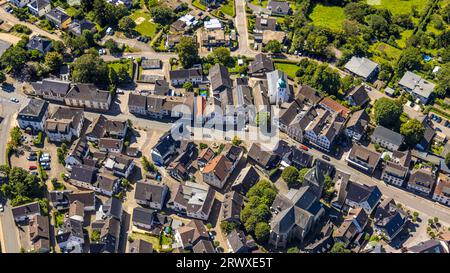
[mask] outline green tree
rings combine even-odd
[[[292,166],[289,166],[285,168],[282,173],[282,179],[286,182],[289,187],[292,187],[298,185],[299,181],[298,180],[299,176],[299,172],[296,167]]]
[[[10,132],[11,143],[13,146],[14,147],[18,147],[20,145],[21,141],[22,133],[19,127],[15,126]]]
[[[221,229],[225,234],[229,234],[230,232],[238,227],[238,224],[236,222],[226,221],[222,221],[220,224]]]
[[[187,81],[183,84],[183,88],[187,91],[185,92],[193,92],[194,88],[193,84],[189,81]]]
[[[158,23],[164,26],[169,24],[173,22],[175,15],[172,9],[162,6],[157,6],[155,7],[150,9],[150,13],[153,18],[154,22]]]
[[[445,161],[446,165],[450,167],[450,152],[448,153],[447,153],[445,157]]]
[[[265,50],[272,53],[280,53],[282,50],[282,45],[279,41],[275,40],[269,40],[265,46]]]
[[[192,38],[184,36],[182,38],[181,36],[179,43],[175,46],[181,65],[185,68],[189,68],[199,60],[198,49],[198,47]]]
[[[448,94],[450,94],[450,62],[446,63],[447,64],[442,65],[440,70],[439,71],[436,76],[437,84],[435,91],[440,97],[444,97]]]
[[[401,54],[397,64],[397,71],[399,75],[402,75],[407,71],[421,70],[421,60],[422,56],[419,49],[415,47],[409,47],[405,49],[404,49]]]
[[[256,224],[255,229],[255,234],[256,240],[258,240],[260,242],[264,242],[268,239],[270,232],[270,227],[268,223],[264,222],[260,222]]]
[[[22,69],[25,64],[27,60],[27,51],[21,47],[20,47],[16,45],[7,49],[0,58],[0,65],[10,70],[19,71]]]
[[[218,63],[228,67],[233,67],[235,64],[233,57],[231,57],[230,51],[228,48],[222,47],[218,47],[217,49],[216,47],[208,57],[211,61],[209,62],[214,63]]]
[[[299,253],[299,251],[300,251],[298,247],[290,247],[287,251],[287,253]]]
[[[334,244],[330,252],[333,253],[348,253],[352,252],[350,250],[345,248],[345,246],[343,242],[338,242]]]
[[[83,83],[104,83],[108,78],[108,68],[105,62],[99,56],[91,54],[85,54],[80,57],[73,62],[72,67],[72,78],[74,82]]]
[[[232,144],[235,146],[240,146],[242,144],[242,140],[237,136],[234,136],[232,140]]]
[[[119,20],[118,27],[120,30],[126,34],[133,33],[136,26],[136,24],[133,19],[132,20],[129,16],[125,16]]]
[[[418,143],[422,139],[424,135],[425,129],[424,125],[416,119],[412,119],[401,125],[400,129],[400,133],[405,136],[405,141],[408,145],[413,146]]]
[[[306,174],[307,174],[310,169],[308,168],[303,168],[299,171],[298,178],[299,183],[303,183],[304,182],[304,178]]]
[[[45,63],[44,61],[45,66],[47,66],[50,71],[55,71],[60,68],[60,67],[63,63],[63,56],[59,53],[54,51],[52,52],[48,52],[45,57]]]
[[[121,52],[121,50],[118,45],[114,40],[110,38],[110,39],[107,40],[104,45],[110,52],[112,54],[116,54]]]
[[[244,224],[244,226],[247,232],[254,232],[256,226],[258,222],[258,220],[256,216],[252,215],[253,216],[250,216]]]
[[[395,125],[399,121],[400,117],[403,112],[403,107],[401,102],[387,98],[381,98],[376,101],[374,105],[374,114],[376,123],[380,125],[388,127]]]

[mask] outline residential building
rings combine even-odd
[[[306,127],[304,131],[304,139],[308,140],[309,143],[317,147],[326,151],[329,151],[332,145],[337,137],[341,132],[344,126],[345,120],[343,117],[336,113],[331,113],[330,111],[320,108],[315,109],[317,115]]]
[[[51,8],[51,4],[49,0],[33,0],[27,5],[30,13],[37,17],[42,17],[46,14],[50,12]]]
[[[247,240],[247,239],[243,231],[237,229],[233,229],[227,236],[227,242],[228,248],[231,253],[247,253],[249,249],[248,248],[246,244]]]
[[[347,162],[352,166],[365,172],[369,174],[373,173],[377,167],[379,163],[381,158],[381,154],[375,151],[370,150],[364,146],[354,143],[351,150],[346,159]]]
[[[214,200],[215,191],[210,187],[206,185],[201,185],[196,183],[188,182],[184,182],[186,183],[176,185],[167,204],[167,207],[175,210],[181,213],[185,214],[189,217],[204,220],[206,221],[209,217]]]
[[[72,192],[69,195],[69,202],[72,203],[76,201],[83,203],[85,212],[90,212],[95,211],[95,193],[96,192],[87,190],[88,191],[84,191]]]
[[[336,242],[340,242],[344,243],[344,246],[347,247],[353,242],[357,235],[362,233],[364,229],[367,225],[369,220],[368,216],[365,211],[361,208],[356,208],[350,210],[348,214],[344,219],[344,220],[337,230],[334,232],[333,236]]]
[[[141,239],[136,239],[138,240],[135,240],[129,244],[129,253],[153,253],[153,245],[150,243]]]
[[[72,20],[70,16],[66,14],[64,10],[62,8],[58,7],[53,9],[49,12],[45,14],[46,19],[54,26],[57,28],[62,29],[67,29]]]
[[[421,242],[413,246],[408,248],[408,253],[450,253],[449,248],[449,247],[445,242],[437,240],[431,239],[433,240],[429,240],[422,242]]]
[[[375,80],[377,75],[379,71],[379,65],[371,60],[364,57],[360,57],[354,56],[345,64],[344,69],[353,75],[361,78],[366,81],[371,81]]]
[[[98,231],[100,234],[100,241],[95,244],[91,244],[91,253],[117,253],[119,241],[121,225],[120,220],[113,218],[107,218],[106,220],[96,221],[92,223],[92,230]]]
[[[31,250],[40,253],[46,253],[50,252],[50,221],[48,216],[35,215],[30,219],[29,226],[29,235],[31,246]]]
[[[385,162],[381,177],[382,180],[390,184],[397,185],[395,186],[401,187],[403,184],[406,178],[409,173],[409,167],[411,163],[411,154],[409,150],[405,152],[394,151],[393,153],[386,154],[389,159]]]
[[[133,209],[132,218],[132,224],[138,228],[140,229],[149,230],[151,229],[154,215],[154,210],[138,207],[137,207]]]
[[[22,8],[23,8],[32,1],[30,0],[11,0],[9,1],[17,7]]]
[[[360,141],[362,137],[366,132],[370,119],[369,115],[366,111],[365,109],[361,109],[361,110],[354,112],[346,124],[345,133],[348,137],[355,141]]]
[[[436,182],[436,178],[434,173],[431,168],[424,168],[416,170],[415,170],[411,173],[407,186],[408,189],[418,193],[420,194],[429,195],[432,191],[434,187]]]
[[[36,50],[40,52],[41,54],[46,55],[52,48],[52,44],[51,40],[48,39],[38,35],[35,35],[31,37],[27,45],[27,49],[30,50]],[[37,1],[33,2],[36,3],[36,2]]]
[[[221,64],[216,64],[210,68],[209,73],[209,78],[211,85],[211,91],[213,95],[217,95],[222,92],[227,90],[231,90],[233,84],[230,78],[230,76],[227,68]]]
[[[232,192],[227,192],[224,196],[224,200],[222,203],[222,221],[224,221],[240,223],[240,213],[244,205],[244,196],[234,191],[230,191]]]
[[[437,183],[432,197],[433,199],[434,200],[446,205],[450,205],[450,179],[447,175],[441,174],[440,174],[438,178],[438,182]]]
[[[112,97],[110,91],[100,90],[92,84],[75,84],[70,90],[67,94],[64,99],[66,105],[74,107],[79,107],[88,109],[93,110],[98,110],[105,111],[109,110],[110,105]]]
[[[391,197],[387,199],[382,201],[378,207],[375,212],[374,219],[374,228],[376,232],[383,235],[383,237],[387,239],[387,241],[391,241],[402,231],[406,224],[408,220],[408,215],[402,209],[398,207],[396,203]]]
[[[79,138],[84,122],[84,115],[83,110],[63,107],[58,107],[55,112],[50,115],[50,118],[47,118],[45,127],[46,131],[45,130],[46,134],[50,141],[59,142],[71,142],[73,137]]]
[[[290,3],[286,1],[279,1],[269,0],[267,4],[267,10],[270,15],[287,15],[291,13]]]
[[[193,173],[191,168],[194,161],[197,157],[198,152],[196,146],[193,142],[189,142],[186,146],[183,151],[181,151],[177,157],[169,164],[167,170],[172,177],[180,181],[185,181],[189,179],[190,173]]]
[[[30,82],[34,90],[35,94],[44,99],[49,100],[53,100],[63,102],[65,97],[70,89],[70,82],[53,79],[44,79],[39,82]]]
[[[277,20],[274,18],[272,18],[257,16],[255,20],[255,27],[254,32],[258,33],[262,33],[265,30],[276,31],[277,29]]]
[[[202,239],[201,238],[192,248],[192,252],[195,253],[215,253],[215,250],[213,244],[210,240]]]
[[[55,234],[55,240],[59,247],[63,253],[83,253],[84,244],[84,240],[83,223],[69,218],[66,218],[62,227],[59,229],[57,234]]]
[[[202,29],[200,33],[200,37],[202,46],[207,48],[216,47],[229,47],[231,44],[231,40],[230,35],[226,33],[223,29]]]
[[[381,192],[377,186],[369,186],[362,184],[357,183],[344,179],[346,180],[342,180],[339,186],[337,200],[332,202],[332,206],[344,211],[348,211],[350,207],[351,208],[363,208],[366,214],[370,215],[374,210],[380,201],[382,196]]]
[[[123,139],[104,138],[100,138],[98,141],[98,148],[101,152],[105,152],[110,153],[110,152],[115,153],[121,153],[123,148]]]
[[[175,240],[185,249],[190,249],[202,239],[208,240],[209,238],[207,231],[203,223],[199,220],[191,220],[188,224],[177,229],[175,233]]]
[[[51,190],[53,191],[49,191],[49,202],[52,207],[58,210],[63,210],[68,209],[70,204],[69,199],[69,194],[72,192],[69,190]]]
[[[371,137],[371,139],[372,143],[380,145],[382,147],[392,151],[397,151],[400,147],[402,144],[404,140],[404,136],[380,125],[378,125],[375,129]]]
[[[270,222],[271,231],[269,237],[269,244],[273,245],[276,248],[285,248],[290,241],[295,238],[302,242],[309,233],[316,225],[325,212],[322,204],[320,203],[318,198],[311,191],[309,186],[304,186],[297,190],[291,189],[286,195],[278,194],[272,205],[273,211],[273,216]]]
[[[330,97],[325,97],[320,101],[319,105],[323,108],[332,113],[335,113],[340,115],[346,119],[348,118],[351,112],[351,110],[341,104],[335,100],[334,100]]]
[[[147,97],[142,95],[131,93],[129,93],[128,102],[128,109],[130,113],[144,116],[145,115],[147,114]]]
[[[96,25],[93,23],[89,21],[84,19],[80,20],[74,19],[68,26],[69,31],[73,34],[77,36],[81,36],[84,31],[89,31],[93,33],[96,33],[97,31]]]
[[[292,94],[291,88],[288,83],[287,75],[283,72],[279,70],[277,70],[266,73],[267,79],[268,91],[268,95],[270,104],[276,105],[287,102],[290,98]]]
[[[362,107],[366,105],[370,100],[364,85],[360,85],[352,88],[345,98],[349,105],[357,107]]]
[[[37,201],[25,204],[13,207],[12,207],[11,211],[13,217],[16,222],[21,222],[27,220],[31,220],[33,217],[41,214],[40,206],[38,202]]]
[[[184,83],[188,81],[195,85],[197,85],[203,82],[202,70],[199,68],[191,68],[189,69],[185,69],[173,70],[169,71],[169,77],[172,85],[175,86],[183,86]]]
[[[215,156],[215,152],[209,147],[208,147],[200,151],[197,160],[197,164],[199,168],[204,168]]]
[[[135,166],[135,162],[133,158],[130,157],[123,154],[119,153],[110,152],[107,157],[105,162],[104,163],[104,167],[115,175],[120,177],[127,178],[131,175]]]
[[[224,185],[231,174],[233,170],[233,163],[226,156],[222,155],[218,155],[205,166],[202,172],[203,180],[206,183],[221,189]]]
[[[242,169],[241,171],[235,180],[232,185],[231,190],[243,194],[241,195],[245,195],[251,187],[255,184],[260,180],[260,176],[259,174],[254,167],[250,165]]]
[[[149,181],[136,182],[135,193],[134,198],[138,204],[149,207],[153,209],[160,210],[164,207],[169,191],[169,188],[164,184],[159,184]]]
[[[430,98],[430,97],[434,90],[436,85],[433,83],[412,72],[407,71],[400,80],[398,84],[404,91],[409,93],[415,97],[415,98],[420,100],[422,104],[427,104]]]
[[[256,76],[262,76],[269,72],[275,71],[274,70],[274,65],[272,61],[266,54],[260,53],[255,56],[255,58],[251,63],[250,61],[249,70],[249,75]]]
[[[268,148],[263,146],[259,143],[253,143],[247,155],[247,160],[254,165],[257,166],[264,171],[270,170],[276,167],[279,162],[280,162],[281,158],[271,150]]]
[[[284,161],[285,162],[285,166],[293,166],[300,170],[304,168],[310,168],[312,167],[314,158],[312,154],[303,150],[293,146],[291,151],[283,157],[282,166]]]
[[[180,141],[175,141],[169,131],[168,133],[162,136],[159,140],[157,144],[152,148],[151,155],[153,162],[157,165],[162,166],[167,165],[172,156],[174,155],[177,150],[180,146]]]
[[[98,115],[92,122],[87,129],[85,134],[87,139],[92,142],[98,142],[102,138],[108,138],[121,139],[125,138],[128,128],[128,122],[126,121],[112,120],[107,118],[103,115]]]
[[[84,137],[79,138],[73,142],[65,159],[64,158],[65,166],[68,170],[71,170],[73,165],[79,165],[77,166],[84,164],[85,160],[84,159],[88,156],[89,152],[89,147],[88,143]]]
[[[45,122],[48,116],[48,108],[49,104],[45,101],[37,99],[30,99],[27,105],[19,111],[17,118],[18,124],[20,128],[26,130],[31,129],[32,132],[36,132],[41,131],[42,133],[45,129]]]

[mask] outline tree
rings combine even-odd
[[[409,120],[400,126],[400,133],[405,136],[405,141],[408,145],[413,146],[417,144],[422,139],[424,135],[425,129],[424,125],[419,121],[417,119],[413,119]]]
[[[255,234],[256,240],[260,241],[258,242],[263,242],[267,240],[270,233],[270,227],[268,223],[264,222],[260,222],[256,224],[255,230]]]
[[[279,41],[275,40],[269,40],[265,46],[265,50],[272,53],[280,53],[282,50],[282,45]]]
[[[64,53],[66,50],[66,48],[63,42],[61,41],[52,41],[52,49],[56,52],[61,53],[59,54],[64,54]]]
[[[50,71],[55,71],[60,68],[60,67],[63,63],[63,57],[60,53],[53,51],[55,52],[48,52],[45,57],[45,63],[44,61],[45,66],[47,66]]]
[[[234,136],[232,140],[232,144],[235,146],[240,146],[242,144],[242,140],[237,136]]]
[[[116,54],[121,52],[121,50],[118,45],[114,40],[110,38],[110,39],[107,40],[104,45],[110,52],[112,54]]]
[[[450,167],[450,152],[446,154],[445,158],[445,162],[448,167]]]
[[[153,18],[154,22],[158,23],[162,25],[169,25],[174,20],[175,16],[174,12],[169,8],[162,6],[158,6],[151,9],[150,8],[150,13]]]
[[[304,182],[304,178],[306,174],[307,173],[308,173],[310,169],[308,168],[302,168],[299,172],[298,176],[298,180],[301,184],[302,183]]]
[[[221,229],[224,233],[229,234],[230,232],[238,227],[238,224],[236,222],[226,221],[222,221],[220,225]]]
[[[216,47],[208,57],[208,58],[212,60],[209,62],[214,63],[218,63],[228,67],[233,67],[234,65],[234,60],[231,56],[230,51],[228,48],[222,47],[218,47],[217,49]]]
[[[444,21],[448,24],[450,24],[450,4],[448,4],[443,8],[441,10],[441,14]]]
[[[193,84],[189,81],[187,81],[183,84],[183,88],[187,91],[185,92],[193,92],[194,88]]]
[[[108,78],[108,68],[105,62],[99,56],[91,54],[85,54],[75,60],[72,66],[72,77],[74,82],[83,83],[104,83]]]
[[[19,127],[15,126],[10,132],[11,144],[15,147],[19,146],[21,141],[22,133]]]
[[[244,226],[247,232],[254,232],[255,229],[258,222],[258,220],[256,216],[252,215],[246,220],[248,221],[245,221]]]
[[[407,71],[421,70],[421,59],[422,57],[420,52],[418,48],[414,47],[409,47],[405,49],[404,49],[401,54],[399,60],[397,64],[397,71],[399,75],[402,75]]]
[[[403,112],[403,107],[401,102],[387,98],[381,98],[376,101],[374,105],[374,114],[376,123],[380,125],[388,127],[395,125],[399,121],[400,117]]]
[[[441,97],[443,97],[450,93],[450,62],[445,64],[444,64],[439,71],[436,76],[437,82],[436,93]]]
[[[126,34],[129,34],[134,32],[134,27],[135,29],[136,25],[135,21],[130,18],[129,16],[125,16],[119,20],[118,27],[120,30]]]
[[[345,248],[345,246],[343,242],[338,242],[334,244],[330,252],[333,253],[350,253],[351,251]]]
[[[300,251],[298,247],[290,247],[287,251],[287,253],[299,253],[299,251]]]
[[[184,36],[180,38],[180,42],[176,45],[176,51],[178,54],[181,65],[185,68],[189,68],[199,60],[198,49],[198,48],[196,44],[193,39],[189,37]]]
[[[2,72],[4,71],[0,71],[0,85],[4,83],[6,81],[6,77],[4,73]]]
[[[0,58],[0,65],[8,69],[16,71],[16,72],[21,70],[25,64],[27,60],[27,51],[23,48],[16,45],[7,49]]]
[[[281,174],[283,180],[287,183],[288,187],[292,187],[298,185],[299,172],[296,167],[292,166],[288,166],[283,170],[282,175]]]

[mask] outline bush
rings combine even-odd
[[[42,144],[43,142],[43,134],[40,130],[38,133],[38,135],[36,139],[35,138],[33,142],[35,146],[38,146]]]
[[[282,179],[286,182],[289,187],[292,187],[298,185],[299,183],[298,178],[299,180],[299,172],[296,167],[292,166],[289,166],[285,168],[282,173]]]

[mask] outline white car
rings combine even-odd
[[[16,103],[20,102],[19,101],[19,100],[13,97],[14,98],[10,98],[10,101]]]
[[[4,208],[2,204],[0,204],[0,212],[3,212],[4,210]]]

